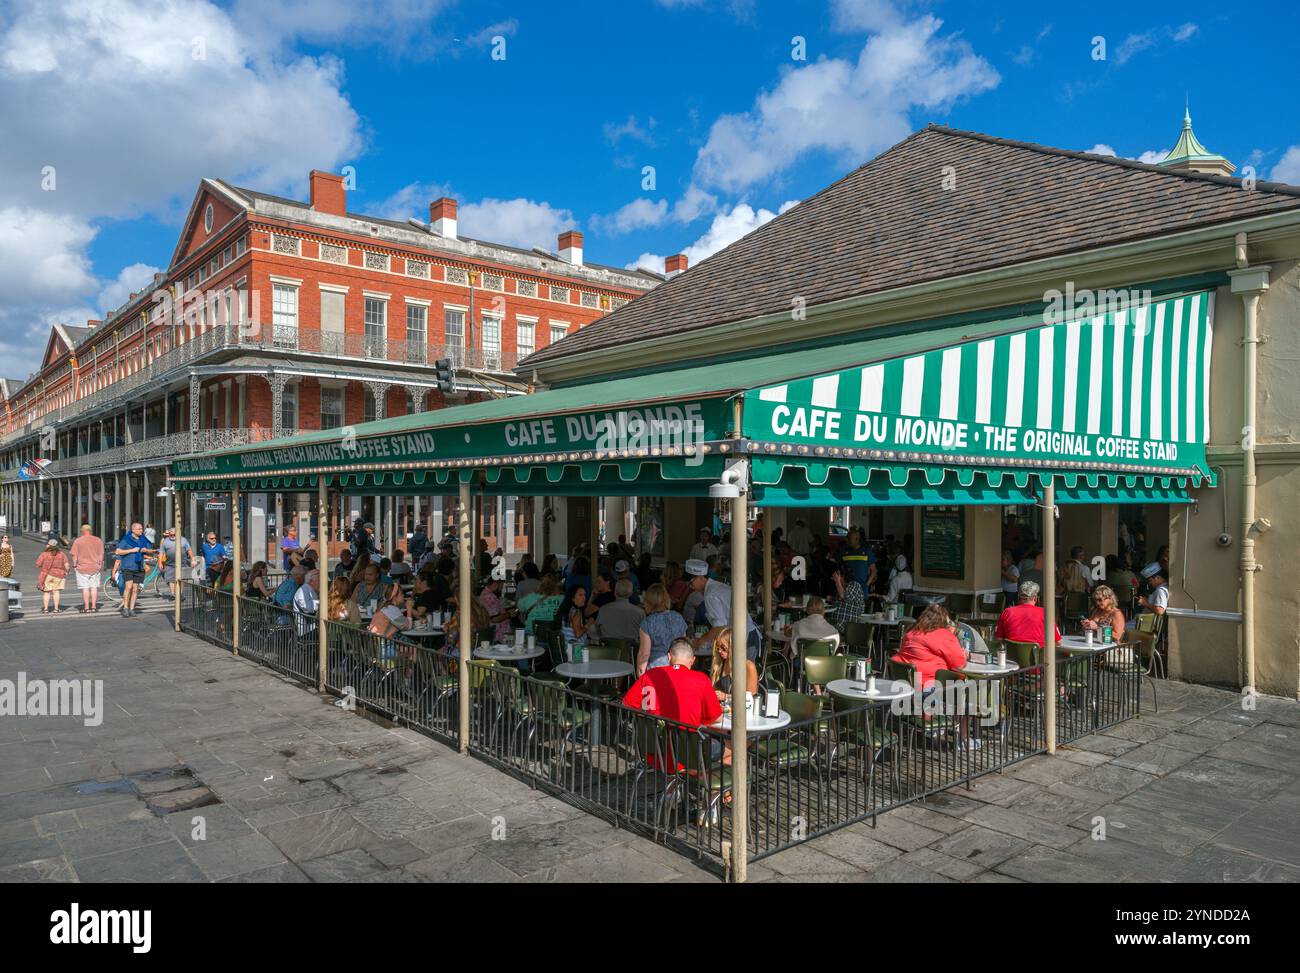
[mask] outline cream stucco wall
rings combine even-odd
[[[1280,261],[1273,254],[1270,290],[1260,300],[1259,329],[1264,341],[1258,350],[1256,516],[1272,522],[1269,532],[1256,535],[1256,558],[1262,566],[1256,577],[1256,684],[1260,692],[1295,697],[1300,694],[1300,270],[1294,260]],[[1199,490],[1197,509],[1170,511],[1171,604],[1178,607],[1240,611],[1239,550],[1242,478],[1241,439],[1243,404],[1243,301],[1223,287],[1217,293],[1211,386],[1211,464],[1221,467],[1220,488]],[[1170,626],[1170,674],[1194,681],[1241,685],[1239,625],[1195,619],[1172,619]],[[1215,540],[1224,529],[1224,498],[1231,544],[1222,548]],[[1269,262],[1251,254],[1255,263]]]

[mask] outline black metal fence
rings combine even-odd
[[[748,853],[754,860],[947,789],[964,785],[1045,750],[1046,685],[1041,665],[992,678],[941,673],[932,690],[888,702],[865,703],[837,695],[782,694],[781,708],[792,716],[786,727],[748,735]],[[582,684],[610,688],[587,693],[550,674],[525,672],[518,663],[470,660],[470,751],[483,760],[617,824],[721,865],[733,836],[730,732],[681,724],[621,704],[627,680]],[[423,641],[380,637],[349,624],[327,622],[326,688],[346,702],[453,744],[458,740],[459,658]],[[1098,653],[1062,657],[1057,663],[1057,740],[1061,745],[1138,715],[1142,673],[1125,645]],[[255,599],[240,601],[240,653],[313,687],[320,677],[317,619]],[[182,603],[182,629],[230,648],[232,595],[187,582]]]

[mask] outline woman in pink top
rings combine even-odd
[[[930,605],[903,637],[899,652],[893,657],[894,661],[910,664],[920,675],[923,689],[929,688],[933,684],[936,672],[941,669],[960,670],[967,661],[966,653],[954,633],[954,625],[942,605]]]

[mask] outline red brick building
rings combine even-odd
[[[67,534],[85,520],[107,535],[136,518],[160,524],[165,518],[165,501],[157,497],[165,465],[177,455],[439,407],[446,403],[521,391],[514,363],[638,296],[665,277],[585,262],[580,232],[561,233],[554,250],[528,250],[460,236],[455,199],[432,200],[428,220],[393,221],[348,212],[344,177],[313,170],[308,202],[280,198],[213,179],[201,181],[167,270],[103,321],[52,328],[40,372],[26,380],[0,379],[0,468],[3,472],[3,507],[10,524],[37,531],[48,520]],[[410,506],[357,498],[347,513],[371,518],[392,538],[412,522]],[[504,504],[484,515],[487,536],[526,536],[526,511],[510,526]],[[250,539],[269,527],[268,498],[252,497],[248,516]],[[452,392],[439,391],[432,364],[445,357],[457,366]],[[47,458],[46,477],[22,482],[17,473],[24,462]],[[216,500],[212,528],[230,523]],[[277,531],[291,519],[280,512]]]

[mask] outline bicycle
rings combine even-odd
[[[149,591],[151,586],[155,596],[161,598],[170,598],[171,594],[162,568],[155,561],[150,564],[149,569],[140,585],[141,593]],[[122,593],[119,589],[116,575],[110,568],[104,576],[100,592],[100,601],[113,606],[121,605],[123,598]]]

